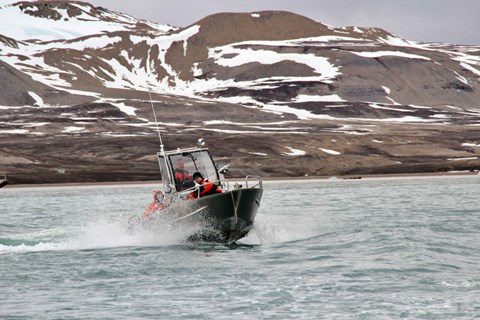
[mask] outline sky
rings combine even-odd
[[[456,44],[473,44],[480,45],[480,0],[330,0],[192,0],[91,0],[84,0],[96,6],[101,6],[108,9],[129,14],[135,17],[172,25],[178,27],[184,27],[194,23],[207,15],[220,12],[249,12],[267,10],[281,10],[290,11],[329,25],[336,26],[380,27],[405,39],[409,40],[429,42],[444,42]]]

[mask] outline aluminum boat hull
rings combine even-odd
[[[189,241],[202,241],[226,243],[232,243],[246,236],[252,228],[261,200],[263,193],[263,189],[257,188],[243,189],[234,190],[207,196],[194,200],[194,208],[203,208],[195,219],[200,218],[205,228],[189,237]]]

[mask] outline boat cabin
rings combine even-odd
[[[192,177],[195,172],[200,172],[204,178],[208,179],[212,182],[217,183],[220,179],[216,166],[207,148],[198,147],[196,148],[192,148],[178,149],[174,151],[166,151],[157,153],[164,189],[166,193],[179,192],[195,187],[195,184]],[[182,177],[180,180],[178,176]]]

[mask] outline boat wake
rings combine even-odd
[[[81,226],[59,227],[31,233],[10,235],[8,236],[0,235],[0,254],[11,253],[21,253],[49,251],[88,250],[122,247],[145,247],[168,246],[185,244],[190,236],[204,227],[200,224],[180,218],[191,216],[184,210],[179,210],[179,218],[171,219],[161,218],[161,214],[155,219],[133,222],[131,218],[122,217],[115,220],[105,218],[87,222]],[[245,238],[236,242],[241,245],[256,245],[289,243],[306,240],[319,236],[318,226],[310,221],[292,221],[293,217],[281,215],[259,215],[253,228]],[[182,223],[173,223],[181,220]]]
[[[0,235],[0,254],[7,253],[35,252],[46,251],[73,250],[84,250],[123,247],[140,247],[169,246],[184,243],[188,236],[194,232],[198,226],[194,225],[185,224],[174,226],[170,224],[153,224],[148,227],[143,226],[136,228],[135,232],[132,232],[131,227],[128,223],[127,218],[119,221],[109,221],[101,220],[88,222],[84,226],[52,229],[35,233],[11,235],[7,237]]]

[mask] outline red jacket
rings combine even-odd
[[[174,171],[175,183],[179,191],[186,189],[188,188],[186,187],[184,187],[183,184],[185,180],[192,180],[192,178],[187,171],[179,169],[175,169]]]
[[[207,179],[203,179],[200,183],[200,187],[199,192],[197,191],[193,191],[190,193],[190,197],[195,198],[197,198],[200,191],[200,197],[201,197],[217,193],[222,193],[223,191],[216,185],[211,182]]]

